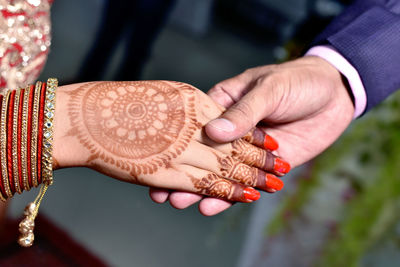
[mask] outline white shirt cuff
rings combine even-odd
[[[367,99],[365,90],[360,77],[356,69],[336,50],[332,46],[326,45],[319,46],[315,46],[308,50],[305,56],[317,56],[323,58],[336,68],[340,73],[346,77],[348,81],[352,91],[354,98],[355,111],[353,116],[353,120],[354,119],[360,116],[364,111],[366,107],[367,103]]]

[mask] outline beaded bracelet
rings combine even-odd
[[[34,220],[37,215],[41,201],[48,187],[53,182],[52,165],[53,121],[55,109],[55,94],[58,83],[57,79],[51,78],[45,83],[37,82],[35,86],[29,86],[23,89],[8,91],[5,96],[0,95],[0,168],[1,175],[0,190],[0,198],[3,202],[10,198],[16,193],[21,193],[42,184],[38,195],[34,202],[28,204],[24,212],[25,217],[21,222],[19,226],[20,237],[17,242],[22,246],[27,247],[33,244],[34,236],[33,232],[34,224]]]

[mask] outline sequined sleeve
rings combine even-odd
[[[7,89],[23,87],[27,84],[32,83],[37,79],[46,61],[49,49],[51,39],[50,32],[50,9],[52,0],[0,0],[0,92],[2,93]]]

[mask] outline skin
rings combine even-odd
[[[253,187],[266,191],[272,191],[266,185],[266,172],[274,172],[273,164],[276,156],[242,139],[221,144],[211,140],[205,135],[203,126],[223,113],[224,108],[218,105],[209,97],[197,89],[184,83],[164,81],[142,81],[138,82],[93,82],[58,87],[54,123],[54,134],[53,155],[56,168],[80,166],[88,167],[114,178],[131,183],[160,188],[196,193],[230,201],[251,202],[245,193],[254,192]]]
[[[245,135],[253,127],[259,123],[259,128],[271,135],[280,145],[276,154],[286,159],[294,167],[309,161],[330,146],[343,132],[351,122],[354,111],[354,107],[346,86],[346,82],[335,68],[323,59],[316,57],[305,57],[277,65],[268,65],[249,69],[239,75],[216,84],[208,93],[213,100],[228,109],[220,118],[225,119],[211,121],[206,126],[206,134],[213,140],[217,142],[229,142]],[[185,208],[199,201],[199,209],[202,214],[208,216],[217,214],[230,207],[232,202],[211,198],[204,198],[198,195],[181,192],[174,192],[170,194],[166,190],[150,189],[150,196],[156,202],[160,203],[165,201],[169,198],[171,205],[178,208]],[[232,123],[228,128],[226,119]]]

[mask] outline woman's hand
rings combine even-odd
[[[141,81],[139,82],[96,82],[63,86],[58,89],[56,111],[53,155],[58,168],[76,166],[86,166],[123,181],[154,187],[179,190],[207,195],[233,201],[250,202],[259,198],[259,193],[253,187],[266,191],[273,192],[282,188],[283,182],[274,175],[282,175],[288,170],[279,168],[284,162],[269,152],[241,139],[225,144],[219,144],[212,141],[204,134],[203,126],[223,113],[223,108],[219,107],[207,96],[193,87],[184,83],[164,81]],[[249,132],[247,139],[257,143],[260,137]]]

